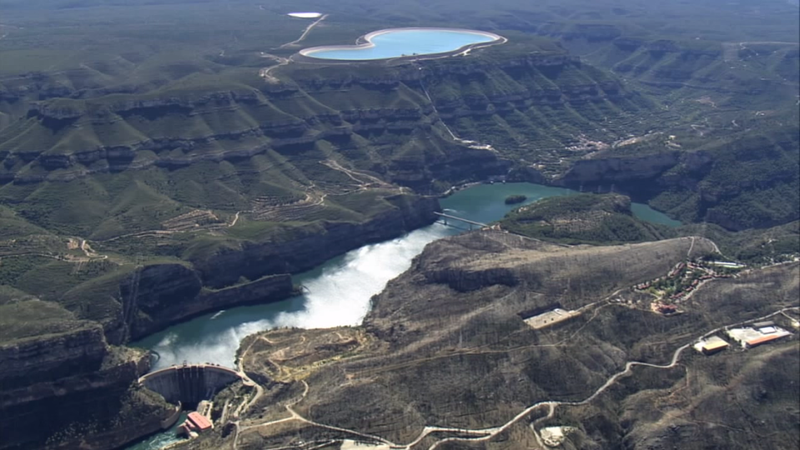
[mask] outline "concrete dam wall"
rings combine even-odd
[[[230,384],[244,378],[237,372],[228,368],[206,364],[198,364],[196,365],[183,365],[173,366],[150,373],[140,378],[138,382],[151,390],[160,394],[169,402],[174,404],[195,405],[202,400],[211,398],[220,390]]]

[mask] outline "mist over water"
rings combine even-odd
[[[248,335],[268,329],[281,327],[320,328],[360,324],[369,310],[371,297],[381,291],[387,282],[409,268],[413,257],[420,253],[426,244],[445,236],[455,234],[459,231],[437,223],[392,240],[359,248],[328,262],[318,269],[296,276],[294,281],[305,286],[306,292],[297,298],[272,304],[238,308],[200,317],[178,325],[137,344],[156,351],[160,358],[153,364],[155,369],[185,362],[193,363],[208,362],[233,367],[235,353],[240,341]]]
[[[424,249],[425,245],[439,238],[457,234],[465,230],[436,223],[391,240],[364,246],[333,259],[312,270],[293,277],[294,283],[305,286],[304,294],[287,300],[263,305],[239,307],[211,313],[171,327],[134,344],[139,347],[152,349],[159,356],[152,366],[154,370],[175,364],[208,362],[233,367],[237,348],[241,340],[250,334],[278,327],[321,328],[360,324],[369,311],[371,297],[381,292],[388,281],[398,276],[410,267],[412,259]],[[460,191],[440,202],[445,212],[479,222],[488,223],[502,218],[506,213],[519,205],[506,205],[503,200],[509,195],[521,194],[527,196],[526,204],[547,197],[575,194],[572,190],[524,183],[480,185]],[[643,204],[633,211],[646,220],[664,223],[670,219]]]

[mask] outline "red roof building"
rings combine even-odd
[[[212,428],[211,422],[204,416],[197,412],[192,412],[188,414],[186,426],[193,431],[202,432]]]
[[[775,340],[785,336],[781,334],[770,334],[772,335],[767,335],[752,339],[746,341],[746,345],[751,348],[757,346],[761,344]]]

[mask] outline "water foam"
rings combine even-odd
[[[153,348],[161,357],[154,365],[156,369],[174,364],[210,362],[230,367],[234,366],[233,358],[241,340],[248,335],[264,330],[281,327],[320,328],[359,325],[369,311],[372,296],[382,291],[387,282],[399,275],[409,268],[414,257],[419,254],[428,243],[454,233],[452,229],[440,224],[434,224],[392,240],[362,247],[348,253],[339,261],[323,269],[322,273],[302,282],[307,291],[299,300],[304,305],[297,311],[266,311],[258,315],[259,307],[253,307],[253,320],[228,325],[216,325],[231,313],[220,317],[219,313],[205,319],[198,336],[181,339],[174,333],[166,334]]]

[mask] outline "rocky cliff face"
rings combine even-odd
[[[49,303],[33,300],[24,302],[31,312],[39,316],[37,323],[18,326],[3,333],[3,339],[0,343],[0,363],[4,367],[0,374],[0,449],[40,449],[77,448],[85,443],[84,439],[94,433],[113,432],[115,436],[108,441],[120,445],[158,430],[162,419],[170,412],[170,407],[161,400],[135,388],[136,380],[149,369],[149,359],[143,352],[109,347],[99,324],[88,321],[76,321],[69,313]],[[12,307],[19,314],[23,305],[0,306],[6,315]],[[121,432],[114,428],[126,419],[130,419]],[[97,441],[92,448],[101,448]]]
[[[681,161],[681,152],[673,151],[640,156],[622,157],[613,156],[608,158],[600,157],[576,161],[570,169],[558,180],[567,186],[620,183],[650,179],[655,178],[676,165]]]
[[[87,322],[86,326],[76,330],[46,337],[34,336],[4,345],[0,345],[0,365],[3,369],[0,373],[0,384],[3,390],[27,386],[40,382],[50,382],[75,373],[82,373],[98,369],[107,353],[106,344],[102,329],[98,324]]]
[[[398,195],[386,199],[396,207],[360,223],[340,222],[325,222],[295,231],[294,237],[276,242],[244,242],[237,248],[226,248],[209,257],[192,261],[193,268],[180,264],[160,264],[148,265],[120,278],[118,282],[108,284],[102,293],[90,293],[109,305],[101,316],[92,315],[91,311],[78,307],[73,308],[78,315],[88,314],[84,318],[101,321],[108,342],[118,345],[139,339],[170,325],[204,313],[246,304],[278,301],[287,298],[295,293],[290,274],[308,270],[334,257],[368,243],[386,240],[436,221],[435,212],[440,210],[438,200],[433,197]],[[243,277],[252,281],[238,284]]]
[[[176,323],[200,314],[252,303],[261,303],[281,300],[291,296],[294,292],[290,273],[265,276],[252,282],[219,290],[205,290],[193,292],[186,292],[181,296],[171,296],[168,301],[162,300],[155,304],[155,308],[140,308],[140,314],[130,323],[124,324],[130,328],[130,339],[135,340],[146,336],[152,333]],[[153,296],[137,296],[134,302],[152,302],[153,298],[163,296],[164,292],[157,280],[152,279],[145,282],[150,284]],[[198,278],[198,273],[188,270],[180,281],[194,283]]]
[[[622,285],[633,284],[652,275],[669,271],[673,263],[686,255],[686,250],[690,248],[699,256],[712,252],[714,247],[709,240],[698,238],[684,238],[619,246],[571,246],[552,244],[502,232],[483,231],[441,240],[428,245],[423,253],[415,259],[406,280],[420,285],[439,284],[460,292],[471,292],[495,286],[514,289],[528,289],[551,299],[559,297],[564,307],[570,307],[596,295],[597,289],[608,289],[607,283]],[[391,325],[391,321],[385,322],[379,319],[383,314],[396,315],[392,304],[378,304],[385,299],[391,303],[399,298],[390,298],[383,293],[378,299],[374,310],[367,319]],[[574,284],[575,274],[582,274],[581,285]],[[626,258],[632,263],[623,263]]]
[[[83,141],[81,128],[95,130],[106,138],[91,144],[59,146],[57,141],[40,141],[34,146],[12,141],[21,131],[16,129],[0,135],[0,180],[22,184],[39,183],[46,180],[66,182],[95,174],[160,167],[172,170],[204,162],[218,162],[242,160],[289,147],[310,146],[325,140],[347,143],[352,137],[365,136],[375,145],[387,145],[384,133],[413,135],[430,133],[432,124],[439,120],[429,102],[417,101],[397,107],[387,107],[384,102],[368,98],[363,107],[337,106],[312,108],[298,113],[290,103],[320,96],[320,107],[330,97],[329,89],[338,82],[332,79],[321,83],[301,79],[297,84],[259,89],[199,93],[187,96],[164,97],[142,100],[133,96],[112,100],[95,99],[45,100],[32,104],[24,126],[29,132],[73,135],[77,141]],[[439,155],[438,166],[417,164],[414,169],[422,169],[427,183],[438,174],[435,167],[445,170],[444,176],[453,175],[454,168],[462,171],[454,176],[470,177],[469,169],[485,168],[497,158],[490,153],[481,158],[481,164],[468,166],[456,151]],[[419,83],[406,72],[388,74],[383,81],[362,77],[338,81],[340,90],[359,87],[395,92],[409,89],[403,82]],[[190,130],[197,118],[215,116],[206,120],[227,122],[225,127],[214,127],[200,134],[165,132],[160,122],[177,118]],[[391,175],[394,165],[391,158],[387,163],[389,180],[420,186],[412,176],[400,175],[395,181]],[[130,126],[141,130],[137,139],[123,138]],[[245,122],[222,118],[231,114],[252,117]],[[403,172],[409,169],[406,161],[398,164],[397,171]],[[374,93],[361,91],[358,95],[370,98]],[[214,151],[208,152],[209,146],[216,147]]]
[[[193,262],[201,274],[204,283],[213,287],[220,287],[232,284],[242,276],[252,279],[269,274],[284,273],[295,273],[310,269],[333,257],[371,242],[376,242],[392,238],[435,221],[436,217],[433,213],[440,210],[438,199],[431,197],[414,197],[409,201],[404,197],[395,198],[397,207],[362,223],[326,222],[321,225],[322,229],[314,227],[300,234],[297,238],[283,242],[246,243],[239,249],[228,249],[206,260]]]
[[[92,318],[101,322],[104,333],[110,343],[120,345],[137,340],[171,325],[204,313],[247,304],[270,302],[285,299],[295,292],[289,273],[266,275],[251,282],[216,290],[203,287],[201,273],[180,264],[157,264],[143,267],[121,278],[117,284],[110,284],[106,293],[107,302],[122,305],[116,309],[108,308],[116,312]],[[227,267],[233,275],[243,268]],[[236,275],[235,282],[242,275]]]
[[[162,420],[171,413],[172,408],[160,399],[134,385],[140,375],[139,366],[135,361],[129,361],[92,372],[80,373],[54,381],[32,384],[26,387],[0,392],[0,410],[3,416],[3,422],[0,427],[3,438],[0,448],[20,450],[25,449],[110,448],[119,446],[160,430]]]
[[[796,220],[800,205],[797,192],[800,176],[796,169],[800,156],[797,127],[782,126],[770,129],[768,135],[755,132],[741,133],[724,136],[696,151],[678,151],[656,143],[652,147],[641,152],[622,149],[613,149],[597,153],[588,158],[577,160],[566,173],[555,179],[553,183],[588,191],[617,191],[625,193],[639,201],[647,201],[660,210],[668,212],[686,222],[712,222],[731,230],[771,227]]]

